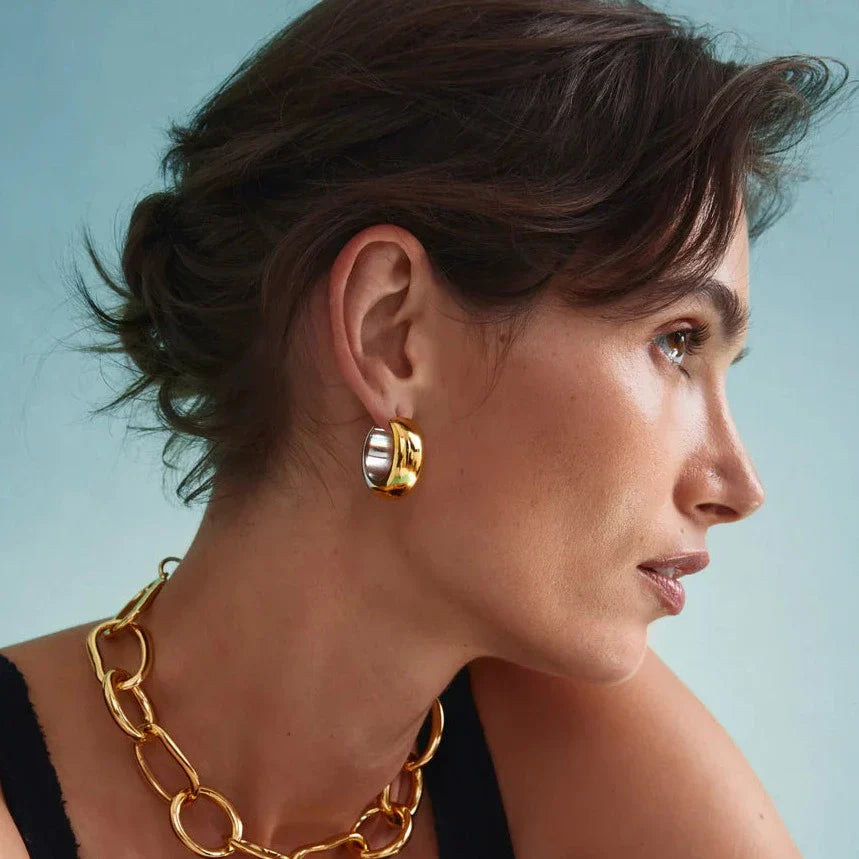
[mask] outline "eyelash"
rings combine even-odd
[[[659,343],[665,338],[678,334],[686,335],[683,342],[684,349],[681,359],[701,351],[704,345],[711,335],[710,324],[703,322],[696,326],[671,330],[657,335],[652,342]],[[666,360],[688,376],[689,374],[679,361],[673,360],[666,355]]]

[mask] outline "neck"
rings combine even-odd
[[[418,750],[417,735],[434,701],[459,668],[481,654],[466,623],[422,580],[421,569],[403,567],[403,552],[390,537],[403,510],[388,504],[383,516],[371,500],[351,507],[348,528],[334,510],[272,502],[264,504],[211,503],[192,545],[139,622],[152,634],[155,659],[144,686],[162,723],[195,767],[204,783],[221,791],[235,804],[245,823],[245,837],[278,850],[325,838],[350,828],[363,808],[391,781],[393,798],[401,798],[399,772],[411,752]]]

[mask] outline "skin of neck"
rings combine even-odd
[[[453,306],[433,284],[423,254],[413,251],[420,268],[409,270],[380,238],[401,237],[401,231],[375,226],[348,244],[333,268],[328,289],[316,289],[291,354],[291,410],[310,417],[297,425],[295,445],[278,453],[281,464],[261,485],[239,480],[232,486],[221,475],[190,545],[179,564],[169,563],[170,577],[139,621],[152,634],[154,665],[144,684],[158,718],[207,784],[230,798],[244,821],[244,838],[283,852],[349,831],[362,811],[390,782],[392,800],[405,800],[411,778],[400,771],[411,753],[423,753],[416,740],[435,700],[463,665],[499,650],[498,631],[469,603],[454,595],[422,538],[440,549],[438,528],[425,522],[451,494],[441,467],[405,498],[384,498],[366,488],[359,468],[364,439],[371,425],[386,427],[390,416],[413,417],[420,400],[427,445],[449,446],[440,429],[454,424],[447,411],[453,395],[427,351],[437,342],[453,362],[465,354],[467,327],[452,323]],[[189,804],[188,822],[200,844],[223,844],[225,814],[206,802]],[[169,790],[183,787],[184,773],[157,742],[147,760]],[[388,843],[397,833],[378,815],[360,828],[372,846]],[[133,636],[120,636],[111,664],[137,666],[139,647]],[[416,320],[409,333],[411,374],[398,337],[400,313]],[[417,829],[428,826],[423,800],[413,822]],[[454,570],[455,587],[466,587],[467,576]],[[361,374],[379,374],[371,389]],[[406,305],[388,298],[408,294]]]
[[[212,501],[189,549],[141,620],[154,639],[154,666],[144,685],[162,723],[198,770],[203,781],[233,799],[245,823],[245,837],[280,850],[350,829],[362,809],[390,782],[393,798],[405,798],[407,777],[398,775],[410,752],[418,750],[417,735],[434,701],[459,668],[483,652],[449,605],[416,588],[412,576],[402,574],[402,548],[392,544],[390,519],[361,513],[362,506],[344,497],[332,505],[324,492],[315,505],[309,498],[289,502],[274,494],[250,502]],[[349,505],[350,515],[344,518],[340,505]]]
[[[633,675],[646,653],[648,624],[668,611],[637,567],[648,559],[702,548],[708,526],[742,518],[761,505],[762,487],[727,408],[723,377],[734,348],[716,336],[708,353],[692,354],[684,375],[663,348],[668,331],[704,321],[718,331],[715,313],[692,299],[630,324],[572,311],[547,290],[511,341],[507,325],[476,326],[438,277],[419,241],[398,226],[376,224],[351,237],[316,290],[290,339],[284,367],[290,390],[270,390],[276,427],[283,408],[284,448],[266,460],[266,483],[220,479],[193,542],[140,622],[152,635],[155,661],[144,686],[163,724],[207,784],[235,803],[249,840],[283,852],[345,832],[389,782],[393,800],[404,799],[407,776],[398,777],[436,698],[461,667],[483,656],[586,682],[617,683]],[[365,486],[359,465],[366,433],[396,416],[417,420],[427,451],[417,486],[402,499],[381,498]],[[717,273],[747,303],[747,239],[743,228]],[[223,844],[224,814],[215,809],[193,833],[203,844]],[[373,847],[390,842],[392,828],[377,816],[379,828],[362,830]],[[109,664],[136,667],[137,645],[132,636],[121,637],[128,659],[109,658]],[[171,793],[185,786],[165,750]],[[154,795],[151,808],[163,819],[162,799]],[[507,355],[497,377],[490,373],[500,355]],[[414,826],[427,826],[421,805]],[[104,713],[104,730],[118,731]]]

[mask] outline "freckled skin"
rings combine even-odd
[[[314,293],[285,357],[293,389],[284,409],[299,434],[273,463],[269,482],[252,488],[219,484],[189,547],[154,547],[149,581],[161,556],[183,556],[144,619],[155,645],[154,666],[145,686],[161,720],[208,782],[237,802],[252,839],[286,849],[352,827],[358,810],[398,775],[434,699],[462,665],[483,656],[597,685],[613,685],[633,675],[645,657],[648,625],[667,612],[635,566],[657,555],[704,549],[709,526],[749,516],[763,501],[763,490],[730,416],[723,383],[732,354],[714,339],[683,362],[691,376],[681,373],[652,338],[680,321],[717,323],[712,310],[691,302],[631,324],[600,320],[562,306],[550,289],[514,341],[491,386],[499,329],[476,328],[437,279],[416,237],[393,225],[374,225],[351,237]],[[85,634],[100,618],[16,651],[32,680],[67,794],[71,818],[85,834],[90,856],[115,851],[114,820],[137,814],[141,855],[181,855],[158,799],[141,806],[141,783],[130,762],[127,738],[112,724],[84,653]],[[378,498],[362,482],[360,455],[367,431],[395,416],[414,418],[422,428],[426,459],[415,490],[399,500]],[[745,221],[715,275],[748,300],[748,251]],[[115,664],[135,665],[136,644],[118,639]],[[196,837],[216,844],[224,821],[216,814]],[[432,843],[431,818],[419,815],[420,836]],[[70,720],[66,701],[73,695],[81,702]],[[57,676],[68,685],[52,700]],[[118,811],[104,822],[106,804]]]
[[[635,323],[606,322],[566,308],[550,293],[512,349],[493,393],[475,408],[485,373],[462,373],[462,347],[445,350],[447,387],[444,392],[452,417],[442,407],[425,409],[433,467],[427,471],[420,515],[426,527],[409,535],[415,557],[431,559],[424,573],[483,622],[493,647],[511,661],[544,671],[606,682],[619,681],[635,671],[645,651],[647,624],[665,612],[640,580],[635,565],[660,554],[705,548],[708,526],[746,516],[762,503],[764,491],[730,416],[723,383],[731,355],[713,337],[702,352],[685,358],[689,379],[664,356],[671,346],[651,344],[653,336],[674,321],[707,321],[718,332],[714,310],[693,300]],[[748,244],[744,221],[715,275],[748,301]]]

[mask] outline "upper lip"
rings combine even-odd
[[[637,566],[677,578],[681,576],[699,571],[708,565],[710,559],[707,551],[696,551],[670,557],[666,556],[646,561]]]

